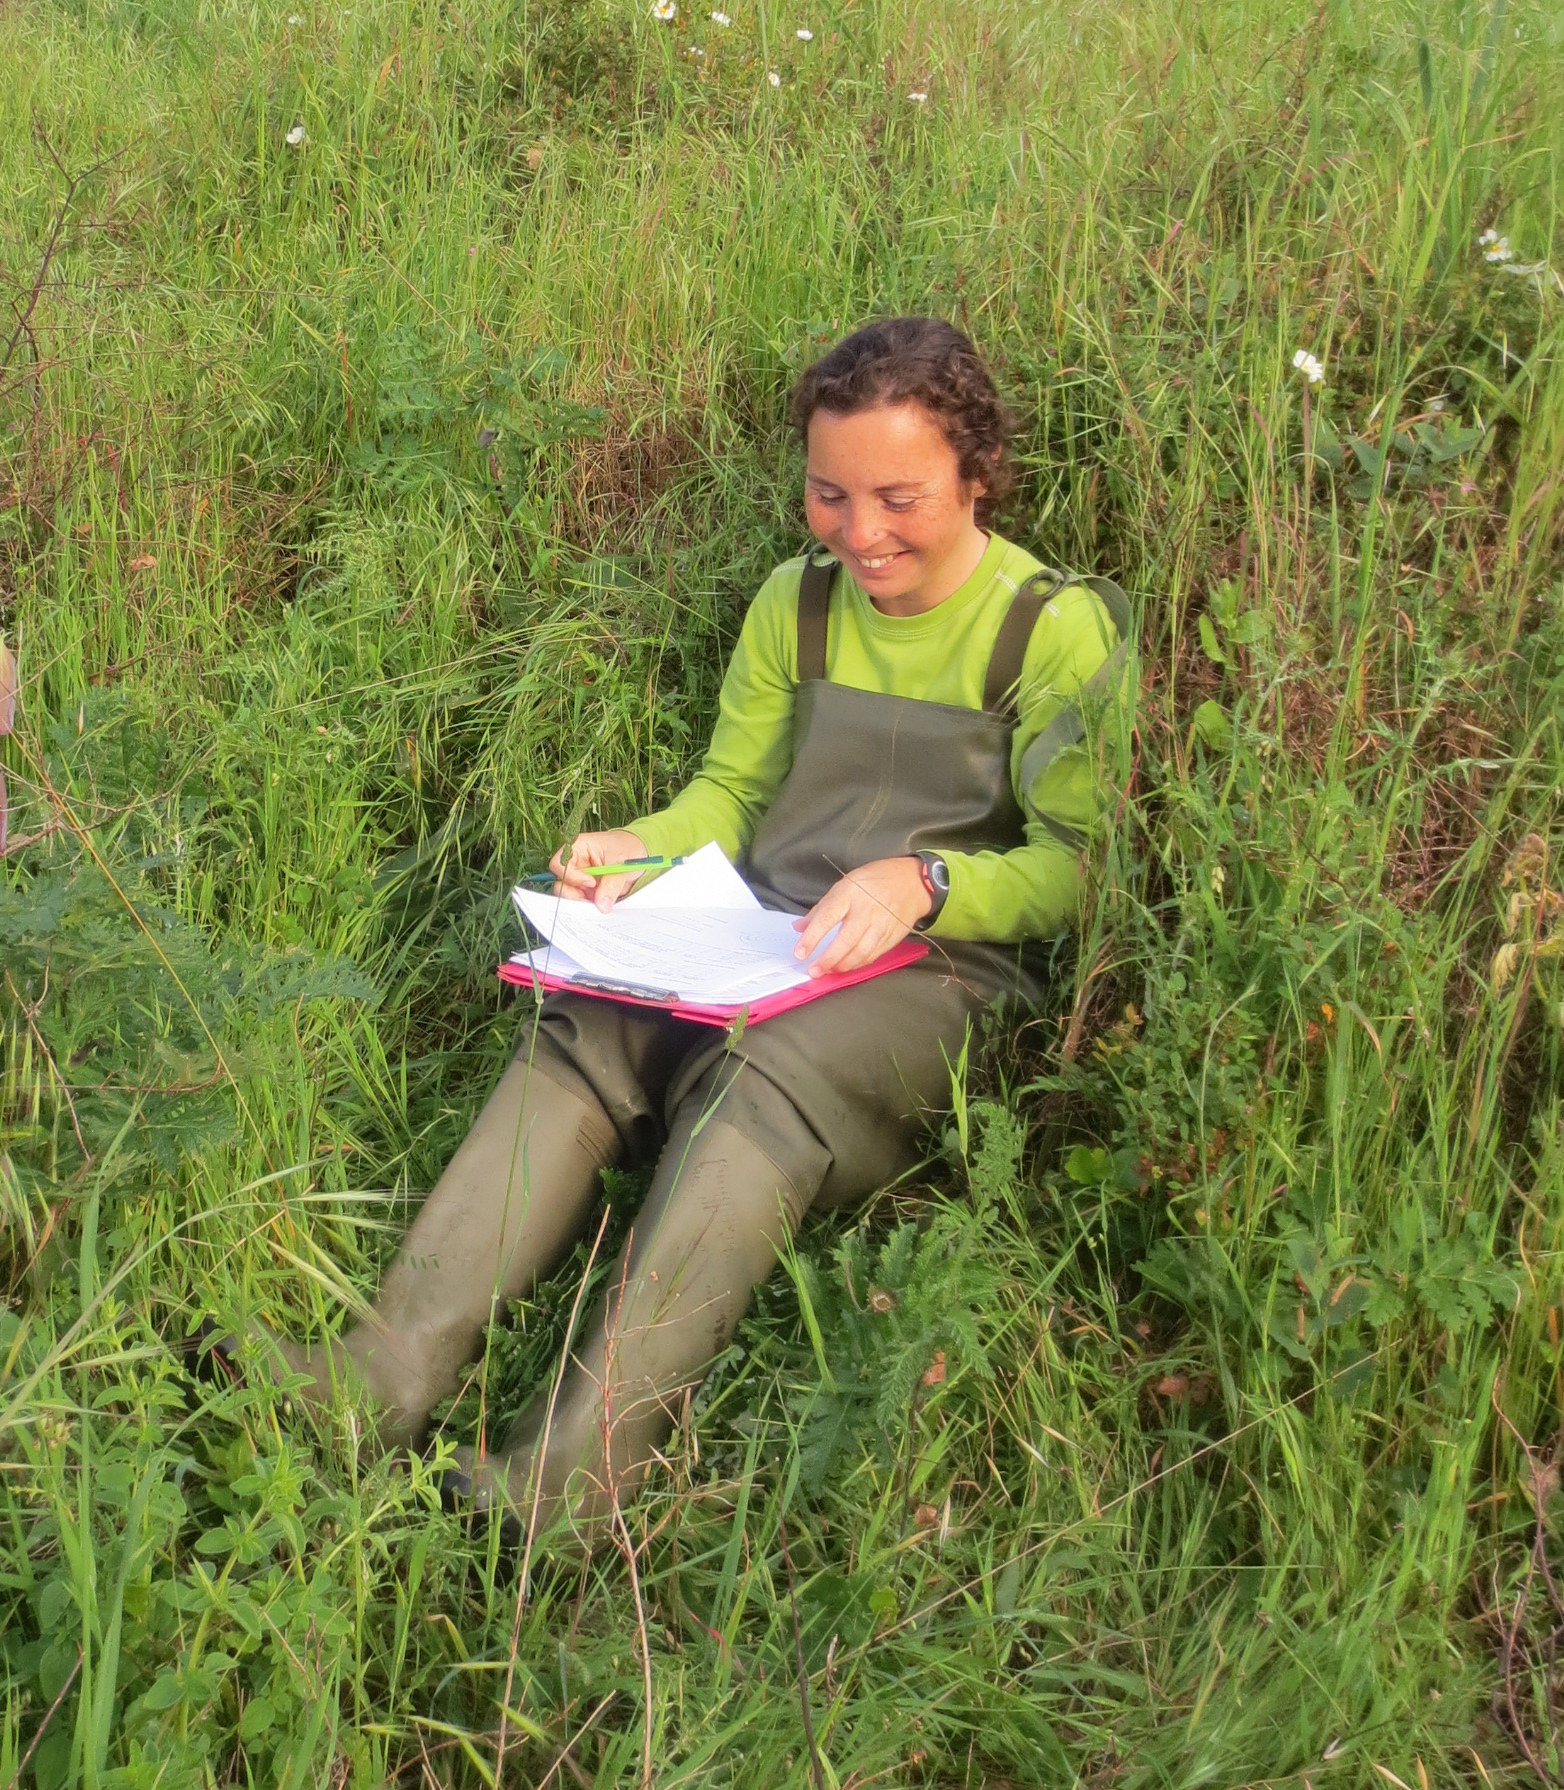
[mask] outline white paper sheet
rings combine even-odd
[[[655,998],[700,1003],[740,1003],[784,991],[808,981],[807,965],[792,955],[798,939],[791,915],[763,910],[716,845],[707,848],[602,915],[592,905],[520,888],[513,892],[519,911],[548,943],[515,959],[546,973],[602,983]]]
[[[636,889],[615,906],[620,911],[674,908],[672,907],[761,911],[761,904],[719,846],[713,841],[688,857],[685,861]]]

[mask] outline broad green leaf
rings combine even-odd
[[[1227,751],[1232,743],[1232,724],[1226,712],[1214,699],[1205,699],[1196,709],[1191,719],[1191,731],[1194,737],[1211,750],[1221,752]]]
[[[1065,1162],[1066,1172],[1073,1181],[1082,1186],[1100,1186],[1112,1172],[1113,1159],[1106,1149],[1077,1145],[1070,1153]]]

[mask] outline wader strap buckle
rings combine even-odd
[[[797,625],[797,678],[799,683],[826,679],[827,633],[830,589],[839,563],[829,556],[817,557],[823,550],[813,548],[806,557],[799,590]]]

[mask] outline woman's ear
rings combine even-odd
[[[975,508],[989,493],[991,487],[985,479],[979,477],[967,482]],[[996,473],[1001,465],[1003,449],[996,446],[987,457],[990,465]]]

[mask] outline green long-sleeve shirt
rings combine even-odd
[[[1053,935],[1074,913],[1082,866],[1078,845],[1101,807],[1104,792],[1094,736],[1050,755],[1025,790],[1020,787],[1021,761],[1030,743],[1065,709],[1118,645],[1118,635],[1099,597],[1076,584],[1060,591],[1045,605],[1025,655],[1011,761],[1013,786],[1026,818],[1025,843],[1007,852],[941,853],[950,870],[950,893],[931,933],[945,938],[1002,941]],[[778,566],[760,589],[746,618],[722,687],[719,714],[701,771],[664,810],[629,823],[651,854],[684,854],[714,840],[739,861],[791,767],[797,672],[797,614],[802,558]],[[973,575],[940,605],[916,616],[882,614],[843,569],[835,581],[831,599],[827,667],[829,680],[865,691],[981,709],[985,673],[1000,625],[1017,588],[1040,567],[1025,550],[993,534]]]

